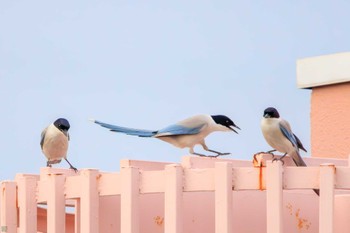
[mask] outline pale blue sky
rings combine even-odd
[[[0,180],[13,179],[16,173],[37,173],[46,162],[39,145],[41,130],[60,116],[67,118],[71,122],[69,160],[78,168],[97,168],[104,171],[114,171],[119,169],[119,161],[123,158],[146,160],[179,162],[182,156],[188,153],[188,149],[179,149],[159,140],[135,137],[113,133],[92,123],[88,119],[93,118],[110,123],[138,128],[157,129],[199,113],[228,115],[242,129],[239,135],[232,133],[214,133],[207,138],[208,147],[233,154],[227,158],[250,159],[255,152],[269,149],[260,132],[260,121],[264,108],[274,105],[291,124],[294,131],[303,142],[306,148],[310,150],[310,90],[301,90],[296,87],[296,59],[350,50],[350,3],[346,1],[175,1],[67,1],[58,2],[38,1],[0,1],[0,102],[2,109],[0,119],[2,123]],[[59,167],[69,167],[63,161]]]

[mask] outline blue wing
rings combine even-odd
[[[110,131],[115,132],[124,133],[128,135],[130,135],[142,137],[150,137],[154,136],[157,132],[157,131],[146,130],[129,128],[127,127],[123,127],[105,123],[95,120],[93,122],[100,125],[101,126],[110,129]]]
[[[192,128],[183,126],[176,124],[174,124],[157,131],[156,137],[168,136],[173,135],[191,135],[198,134],[200,131],[205,125],[206,124],[202,124],[198,126]]]
[[[294,147],[298,148],[298,142],[293,133],[286,128],[281,124],[279,124],[280,128],[281,131],[284,136],[291,142]]]

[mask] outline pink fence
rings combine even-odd
[[[346,190],[350,190],[350,168],[347,160],[323,159],[305,159],[309,167],[291,167],[288,158],[284,167],[281,162],[264,161],[270,155],[264,155],[260,158],[264,167],[252,166],[252,162],[248,161],[217,159],[197,157],[183,157],[182,162],[178,164],[128,160],[121,160],[120,172],[107,173],[92,169],[83,169],[77,174],[68,169],[41,168],[40,175],[18,174],[14,181],[1,181],[1,232],[22,233],[46,232],[53,233],[77,232],[86,233],[107,233],[111,232],[132,233],[204,233],[208,232],[223,233],[246,232],[271,233],[320,232],[350,232],[350,196]],[[313,188],[320,189],[320,198],[313,192]]]

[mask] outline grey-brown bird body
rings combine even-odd
[[[40,144],[43,153],[47,159],[47,166],[51,166],[53,164],[60,163],[62,159],[65,159],[70,166],[71,169],[78,170],[74,167],[73,167],[67,159],[67,154],[69,143],[69,135],[68,131],[70,127],[69,122],[63,118],[58,118],[55,122],[51,124],[42,131]]]
[[[299,149],[306,151],[301,142],[297,137],[292,131],[290,124],[285,120],[280,117],[278,111],[274,108],[270,107],[270,108],[265,109],[263,117],[261,121],[261,129],[264,137],[266,141],[271,147],[280,152],[284,154],[288,154],[292,158],[294,162],[297,166],[306,166],[306,164],[302,158],[299,153]],[[318,190],[314,190],[316,194],[320,195]]]
[[[234,124],[232,120],[226,116],[222,115],[201,115],[193,116],[166,127],[159,130],[149,130],[137,129],[125,127],[109,124],[96,120],[92,120],[93,122],[111,130],[113,132],[124,133],[124,134],[142,137],[156,138],[169,143],[177,147],[182,148],[189,148],[189,153],[201,156],[206,156],[199,153],[194,152],[194,148],[197,144],[201,145],[203,149],[218,154],[216,156],[230,154],[228,153],[223,153],[213,150],[209,149],[205,143],[205,139],[210,133],[218,131],[232,131],[238,133],[234,128],[240,128]]]

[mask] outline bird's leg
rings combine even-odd
[[[190,154],[197,155],[203,157],[208,157],[206,155],[195,152],[194,153],[194,149],[192,148],[189,149]]]
[[[48,159],[47,163],[47,167],[52,167],[51,163]]]
[[[287,154],[286,152],[282,157],[278,158],[274,158],[272,161],[272,162],[277,161],[281,161],[284,166],[284,162],[283,159]]]
[[[216,157],[225,155],[229,155],[231,153],[224,153],[209,149],[206,145],[204,141],[202,141],[201,144],[204,150],[214,153],[218,154],[214,156],[207,156],[210,157]]]
[[[69,165],[70,165],[70,169],[72,169],[76,172],[78,172],[78,169],[73,166],[68,160],[67,158],[64,158]]]

